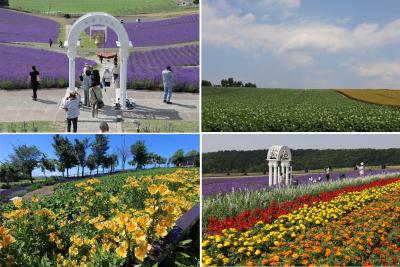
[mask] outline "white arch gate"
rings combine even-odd
[[[67,41],[65,42],[65,46],[69,48],[67,54],[69,61],[69,85],[68,90],[76,90],[75,83],[75,60],[77,53],[77,47],[80,33],[90,26],[99,25],[103,25],[112,29],[118,35],[117,47],[119,47],[120,73],[119,77],[120,79],[120,95],[115,98],[119,98],[122,110],[126,110],[126,98],[127,76],[127,66],[129,54],[128,48],[132,46],[127,33],[120,21],[114,17],[104,12],[94,12],[92,13],[88,13],[78,19],[72,26],[69,32]]]
[[[291,151],[289,147],[285,146],[273,145],[275,146],[270,147],[268,151],[267,158],[269,170],[268,186],[281,185],[292,185],[292,168],[291,164],[292,158]]]

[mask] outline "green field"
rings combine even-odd
[[[288,132],[351,132],[355,131],[362,132],[387,132],[400,131],[400,108],[370,104],[350,99],[333,90],[273,89],[214,88],[206,88],[202,87],[202,119],[203,131],[228,132],[257,132],[261,131]]]
[[[140,14],[147,13],[167,12],[174,11],[185,10],[188,8],[176,6],[176,0],[99,0],[95,1],[89,0],[71,0],[67,1],[61,0],[41,0],[37,1],[31,0],[9,0],[9,5],[11,8],[35,12],[45,13],[58,12],[76,14],[97,11],[101,11],[110,13],[114,15]]]

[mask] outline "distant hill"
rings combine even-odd
[[[400,165],[400,149],[394,148],[392,149],[329,149],[325,150],[305,149],[292,150],[293,163],[292,161],[293,170],[318,169],[324,168],[328,166],[335,168],[351,167],[363,162],[367,165]],[[208,153],[203,154],[203,173],[249,172],[265,172],[268,168],[266,160],[267,154],[267,150],[239,151],[234,150],[232,151],[224,151]]]

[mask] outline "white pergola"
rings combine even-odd
[[[118,35],[117,47],[119,47],[120,73],[119,77],[120,81],[120,86],[119,95],[116,96],[116,100],[121,104],[122,111],[126,109],[126,97],[127,75],[127,66],[129,54],[128,50],[132,45],[125,29],[119,20],[109,14],[102,12],[95,12],[91,13],[88,13],[79,18],[72,26],[69,32],[67,41],[65,41],[65,45],[68,49],[67,55],[69,59],[69,86],[67,90],[76,90],[75,83],[75,60],[77,53],[77,49],[80,33],[90,26],[103,25],[112,29]]]
[[[292,168],[291,164],[292,158],[291,152],[289,147],[285,146],[273,145],[275,146],[270,147],[268,151],[267,160],[268,161],[269,173],[268,186],[281,185],[292,185]]]

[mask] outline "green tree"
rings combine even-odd
[[[0,0],[0,6],[6,7],[9,6],[9,0]]]
[[[95,159],[96,165],[97,175],[99,167],[103,165],[103,163],[106,163],[106,155],[109,148],[109,141],[107,136],[100,134],[102,135],[97,135],[95,136],[95,140],[92,144],[91,147],[92,153]]]
[[[184,156],[184,151],[181,149],[180,149],[176,151],[171,158],[171,163],[175,165],[176,166],[181,166],[182,162],[183,164]]]
[[[167,159],[159,155],[158,154],[155,160],[155,163],[159,165],[161,165],[166,164],[167,160]]]
[[[40,150],[35,146],[19,145],[21,146],[15,146],[13,147],[14,151],[10,156],[11,161],[17,165],[29,178],[31,182],[32,184],[33,182],[33,175],[32,173],[35,168],[39,166],[39,163],[41,159],[42,154]]]
[[[87,159],[86,164],[86,165],[89,169],[90,171],[90,175],[91,175],[93,170],[95,170],[97,166],[95,156],[92,154],[90,154]]]
[[[87,156],[87,152],[86,152],[90,145],[89,140],[90,142],[89,138],[85,138],[81,140],[75,139],[74,149],[77,160],[78,161],[81,168],[81,175],[83,178],[84,174],[84,169],[86,165]]]
[[[43,154],[39,164],[39,166],[45,178],[47,179],[46,172],[46,171],[53,172],[56,170],[56,162],[53,160],[48,158],[46,154]]]
[[[123,142],[121,146],[118,150],[118,152],[121,158],[121,164],[122,170],[125,170],[125,166],[128,156],[129,152],[127,146],[126,148],[125,140],[125,136],[123,136]]]
[[[118,155],[115,153],[114,153],[109,156],[110,160],[110,166],[111,170],[109,171],[113,172],[115,171],[115,167],[117,166],[119,162],[118,159]]]
[[[196,150],[192,150],[188,152],[187,152],[185,156],[186,157],[194,157],[194,166],[199,167],[200,165],[200,158],[199,158],[200,156],[198,151]]]
[[[142,169],[147,164],[148,160],[148,153],[147,148],[144,141],[140,140],[139,139],[136,143],[131,146],[131,153],[133,156],[133,160],[129,162],[129,164],[134,165],[136,165],[136,169]]]
[[[69,169],[72,168],[78,164],[78,162],[75,154],[75,150],[73,145],[67,137],[64,137],[60,135],[55,135],[53,138],[54,143],[52,144],[56,154],[60,163],[59,167],[62,167],[62,169],[66,170],[67,174],[67,179],[69,176]]]
[[[10,162],[5,162],[0,165],[0,182],[6,183],[8,186],[10,182],[15,182],[19,180],[24,176],[22,174],[21,176],[21,171],[18,165],[14,163]]]

